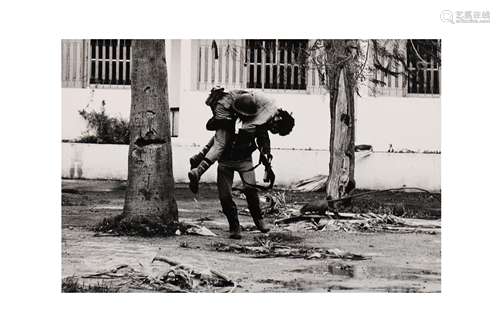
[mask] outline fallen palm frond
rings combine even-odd
[[[365,213],[361,214],[345,214],[336,216],[334,215],[299,215],[274,221],[279,226],[284,226],[284,229],[294,232],[308,230],[319,231],[323,231],[327,230],[345,232],[382,232],[405,233],[420,233],[435,234],[440,231],[441,225],[440,221],[430,220],[405,219],[389,214],[384,214]]]
[[[279,214],[288,209],[287,204],[285,192],[269,192],[264,195],[265,201],[267,202],[267,206],[263,208],[263,211],[265,215],[275,214]]]
[[[127,265],[120,265],[114,268],[100,272],[67,278],[63,279],[62,292],[110,292],[145,291],[168,292],[232,292],[237,286],[233,281],[222,273],[214,270],[201,271],[189,265],[184,264],[163,256],[156,256],[151,263],[158,262],[168,263],[169,267],[149,273],[139,271]]]
[[[198,279],[201,285],[205,285],[217,287],[221,287],[234,286],[234,282],[222,273],[211,269],[203,271],[198,270],[191,265],[183,264],[172,259],[167,257],[158,255],[153,258],[152,262],[158,261],[166,263],[172,266],[174,270],[179,270],[184,272],[194,279]],[[193,287],[194,283],[190,285]]]
[[[245,245],[232,243],[217,242],[212,244],[212,248],[216,251],[221,252],[229,252],[249,255],[255,258],[268,258],[281,257],[305,259],[336,259],[359,260],[366,260],[371,258],[365,256],[338,249],[327,249],[301,246],[283,245],[264,237],[254,239],[255,243]]]
[[[293,204],[287,202],[286,195],[286,191],[271,191],[266,193],[260,197],[262,213],[264,217],[278,219],[282,218],[286,218],[299,213],[300,206]],[[240,210],[239,214],[244,215],[251,216],[248,208]]]
[[[294,191],[305,192],[313,192],[320,191],[326,189],[326,182],[329,176],[325,175],[316,175],[316,176],[309,178],[301,180],[291,185],[290,189]]]

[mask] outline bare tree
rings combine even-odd
[[[317,40],[310,49],[307,56],[312,64],[317,68],[323,85],[329,91],[330,121],[331,119],[329,150],[330,150],[329,173],[326,189],[327,198],[336,200],[343,197],[355,188],[354,173],[354,154],[355,148],[354,137],[355,133],[354,122],[354,95],[357,88],[356,83],[359,64],[359,40]]]
[[[322,85],[326,88],[330,96],[330,117],[331,121],[329,175],[326,188],[327,198],[334,200],[342,198],[355,188],[354,174],[355,164],[354,154],[355,150],[355,94],[359,94],[359,86],[369,81],[372,87],[382,86],[386,84],[372,75],[376,70],[387,76],[403,76],[404,82],[416,76],[420,68],[431,62],[440,65],[441,47],[440,40],[316,40],[313,44],[299,59],[305,67],[312,64],[318,71]],[[411,69],[408,65],[410,60],[406,53],[407,45],[415,61]]]

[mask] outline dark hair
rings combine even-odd
[[[278,109],[278,115],[281,119],[278,121],[277,125],[278,129],[278,133],[280,136],[284,136],[289,134],[292,130],[295,124],[295,121],[291,114],[285,110],[281,109]]]
[[[205,103],[207,106],[211,106],[219,100],[225,95],[224,88],[217,86],[212,88],[205,102]]]

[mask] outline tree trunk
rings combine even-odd
[[[346,189],[346,195],[356,188],[354,176],[355,174],[355,95],[355,87],[356,83],[354,80],[352,73],[348,72],[345,78],[345,82],[346,96],[347,100],[349,121],[348,130],[349,143],[348,148],[346,153],[349,157],[349,180]]]
[[[167,69],[165,55],[165,40],[134,40],[131,47],[132,53],[130,135],[130,141],[128,159],[128,184],[122,217],[131,220],[135,218],[150,220],[167,224],[176,222],[178,218],[178,210],[174,195],[174,181],[172,167],[172,156],[170,130],[170,112],[168,102]]]
[[[338,199],[343,197],[354,188],[354,98],[352,86],[346,76],[346,68],[334,68],[328,73],[330,82],[330,113],[331,121],[330,144],[329,176],[327,182],[327,199]]]

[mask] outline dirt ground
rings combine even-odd
[[[211,269],[222,273],[238,284],[231,292],[328,292],[332,291],[393,292],[441,292],[441,240],[440,229],[433,233],[401,232],[350,232],[331,230],[305,230],[289,231],[277,226],[266,236],[256,231],[244,231],[242,240],[229,240],[227,222],[221,212],[215,185],[205,184],[201,186],[199,200],[196,204],[186,184],[177,184],[175,193],[181,221],[200,221],[218,236],[213,237],[186,235],[164,238],[118,237],[96,237],[91,228],[105,218],[119,214],[123,206],[126,186],[126,182],[118,181],[62,180],[62,277],[82,276],[124,265],[140,270],[145,270],[159,253],[175,260],[202,270]],[[385,193],[356,200],[349,211],[356,212],[388,213],[402,217],[439,221],[441,214],[441,201],[440,194],[429,195],[424,193]],[[256,258],[245,253],[223,252],[215,251],[215,243],[248,245],[254,242],[257,237],[267,237],[285,246],[305,248],[336,249],[366,256],[368,260],[358,260],[327,258],[296,258],[286,257]],[[300,202],[322,197],[322,193],[294,193],[286,191],[287,202]],[[249,228],[253,225],[250,216],[240,216],[241,225]],[[240,210],[246,207],[244,199],[236,198]]]

